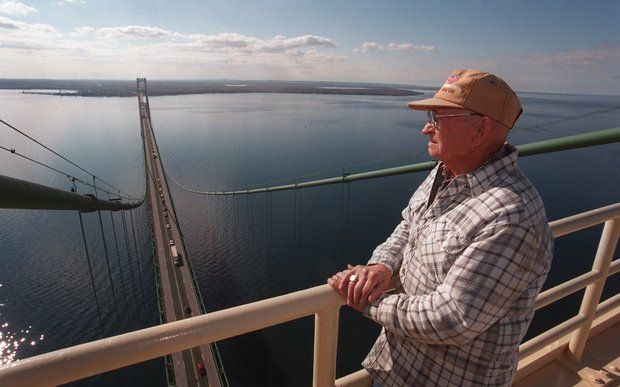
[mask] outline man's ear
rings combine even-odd
[[[493,124],[491,118],[487,117],[488,116],[483,116],[479,121],[477,126],[474,130],[473,139],[473,146],[478,147],[486,143],[490,138],[492,134],[493,128]]]

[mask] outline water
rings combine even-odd
[[[167,172],[183,185],[202,190],[242,189],[262,186],[273,180],[276,185],[339,175],[345,170],[352,173],[427,160],[425,139],[420,133],[426,115],[405,108],[407,97],[315,95],[238,94],[234,95],[196,95],[150,98],[154,129]],[[401,210],[426,174],[422,173],[334,186],[251,196],[225,197],[196,196],[170,184],[201,291],[210,312],[322,284],[326,278],[347,264],[365,263],[375,246],[383,241],[398,222]],[[101,337],[76,213],[2,210],[0,215],[0,284],[0,324],[7,322],[14,335],[36,345],[18,347],[17,359]],[[0,117],[18,126],[132,195],[141,196],[144,184],[137,105],[133,98],[88,98],[23,95],[1,91],[0,96]],[[520,159],[520,164],[540,191],[551,220],[619,201],[620,195],[619,144]],[[310,385],[314,320],[307,318],[218,343],[231,385]],[[521,97],[525,112],[509,139],[517,144],[619,126],[620,112],[614,111],[532,129],[536,125],[619,105],[619,97],[583,96],[522,93]],[[379,328],[355,312],[342,308],[337,376],[356,371],[376,336]],[[598,228],[556,240],[556,257],[547,287],[589,269],[600,232]],[[142,274],[145,298],[127,288],[131,301],[119,301],[126,329],[158,323],[149,257],[143,256]],[[85,221],[95,263],[95,282],[105,316],[104,332],[114,333],[116,319],[96,214],[87,214]],[[67,179],[0,151],[0,173],[67,189]],[[146,365],[90,380],[88,384],[105,384],[111,381],[147,385],[165,384],[161,362],[156,360]],[[538,312],[529,336],[577,313],[578,297]],[[55,160],[3,128],[0,145],[23,150],[45,162]],[[124,266],[112,265],[116,293],[122,295],[121,275],[128,284],[130,270],[123,246],[118,249]],[[606,297],[620,289],[617,278],[606,289]],[[149,250],[144,228],[138,235],[142,237],[142,251]],[[141,307],[144,313],[139,322],[129,317]],[[111,234],[108,213],[103,215],[108,239]],[[140,217],[145,224],[147,216],[143,206]]]

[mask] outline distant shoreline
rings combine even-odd
[[[232,80],[216,81],[164,81],[154,80],[147,83],[149,96],[168,96],[194,94],[264,93],[322,94],[354,95],[407,96],[420,95],[425,93],[414,89],[431,89],[425,87],[406,85],[396,85],[361,83],[324,82],[278,81],[236,81]],[[132,81],[72,80],[54,80],[0,79],[0,89],[18,90],[26,94],[36,94],[60,96],[101,97],[136,97],[136,83]]]

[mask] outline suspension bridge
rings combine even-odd
[[[2,122],[89,175],[92,180],[84,180],[40,162],[11,148],[1,147],[6,151],[67,176],[73,184],[69,191],[0,175],[0,208],[63,210],[78,210],[99,320],[103,324],[82,221],[82,213],[97,211],[116,313],[120,310],[113,282],[101,213],[107,211],[121,213],[125,243],[129,252],[133,234],[134,252],[138,253],[133,211],[147,201],[149,208],[152,240],[161,325],[113,336],[100,340],[14,362],[0,367],[0,385],[58,385],[165,355],[169,384],[212,386],[228,385],[226,374],[215,343],[220,340],[309,315],[315,315],[313,386],[368,386],[369,378],[364,370],[335,380],[336,345],[338,336],[338,311],[343,301],[326,285],[221,311],[207,313],[199,291],[167,180],[151,122],[146,79],[137,78],[138,105],[145,162],[146,190],[142,198],[134,198],[5,121]],[[577,361],[582,358],[589,337],[619,323],[620,295],[599,303],[606,277],[620,272],[620,262],[613,257],[620,232],[620,202],[606,207],[553,222],[552,227],[555,237],[605,222],[600,246],[591,271],[546,291],[539,296],[536,307],[541,308],[586,287],[581,309],[575,317],[523,344],[520,349],[521,357],[517,382],[526,380],[544,365],[554,362],[567,352]],[[195,194],[212,196],[245,195],[290,190],[298,191],[312,187],[334,184],[346,184],[357,181],[430,170],[436,164],[432,161],[357,174],[345,173],[331,178],[241,190],[202,191],[184,186],[173,180],[180,188]],[[520,157],[616,142],[620,142],[620,127],[518,146]],[[76,183],[92,188],[95,194],[85,195],[78,192]],[[115,250],[118,254],[118,242],[114,231]],[[119,331],[123,328],[119,318]]]

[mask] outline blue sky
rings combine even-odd
[[[620,95],[620,1],[358,1],[333,0],[329,1],[160,1],[50,0],[46,1],[0,0],[0,78],[73,78],[132,79],[138,76],[156,79],[261,79],[384,82],[438,86],[454,68],[472,68],[497,73],[518,90]]]

